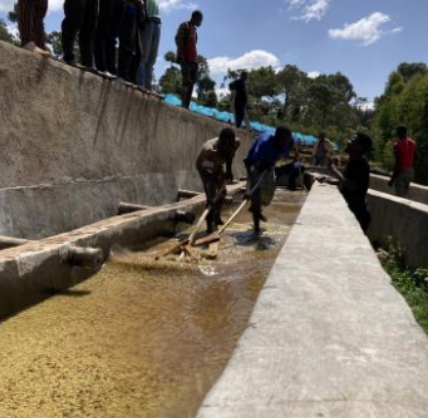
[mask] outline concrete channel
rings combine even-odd
[[[70,288],[60,287],[54,295],[8,318],[0,325],[0,416],[9,418],[60,417],[182,418],[195,416],[203,398],[219,377],[248,322],[251,311],[270,270],[299,212],[306,195],[279,190],[273,204],[265,213],[270,220],[262,237],[255,237],[251,231],[250,216],[247,210],[237,218],[221,242],[218,260],[196,264],[164,262],[154,262],[155,256],[172,244],[163,236],[173,223],[169,218],[172,210],[178,207],[188,210],[202,209],[203,199],[201,195],[179,204],[123,216],[56,238],[56,244],[41,242],[38,251],[30,256],[29,244],[25,244],[16,263],[32,269],[31,278],[15,277],[17,288],[8,288],[10,300],[14,291],[21,287],[20,296],[36,283],[50,284],[54,273],[70,275],[71,267],[53,268],[57,262],[61,246],[58,242],[74,237],[73,245],[91,245],[105,249],[119,243],[125,248],[134,247],[133,252],[115,250],[108,264],[94,276]],[[40,262],[43,252],[50,253],[49,263]],[[10,257],[20,247],[3,251]],[[232,214],[233,207],[229,207],[223,217]],[[63,276],[56,279],[65,285]],[[230,192],[242,187],[238,184]]]

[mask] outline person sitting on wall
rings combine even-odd
[[[368,158],[373,146],[372,139],[367,135],[359,132],[348,144],[345,150],[349,155],[349,160],[342,174],[337,167],[335,161],[330,161],[330,171],[339,181],[339,186],[342,194],[351,210],[360,224],[362,229],[366,233],[369,227],[371,220],[371,215],[367,208],[366,198],[370,180],[370,168]]]
[[[17,7],[17,17],[19,33],[20,33],[21,44],[23,48],[39,53],[43,55],[50,56],[50,53],[46,50],[45,39],[44,21],[48,8],[48,0],[18,0]]]
[[[397,141],[395,142],[394,149],[394,168],[392,176],[389,183],[390,187],[395,187],[396,195],[400,197],[406,197],[409,191],[410,185],[414,178],[414,157],[417,145],[415,140],[408,137],[407,127],[403,126],[399,126],[396,130]]]
[[[220,133],[219,137],[206,141],[199,154],[196,162],[196,166],[202,181],[207,200],[207,207],[212,207],[207,219],[207,232],[210,233],[214,230],[215,226],[222,225],[221,212],[226,192],[226,183],[233,177],[232,168],[232,162],[236,152],[240,145],[239,139],[235,137],[235,132],[229,128],[225,128]],[[226,171],[223,169],[226,164]]]
[[[254,232],[260,233],[260,221],[267,222],[266,218],[262,212],[262,206],[268,206],[271,202],[274,196],[276,186],[275,173],[275,165],[280,159],[288,157],[294,147],[296,154],[296,159],[300,158],[298,150],[295,146],[291,130],[286,126],[281,126],[276,129],[275,134],[266,133],[262,134],[258,137],[249,151],[244,161],[247,171],[247,188],[246,197],[251,199],[250,213],[252,212],[254,224]]]

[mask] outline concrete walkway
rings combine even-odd
[[[331,186],[315,184],[313,189],[293,230],[260,296],[249,325],[223,375],[204,402],[196,418],[408,418],[428,416],[428,339],[418,325],[405,301],[391,285],[389,276],[384,272],[367,240],[337,190]]]

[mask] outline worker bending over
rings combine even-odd
[[[219,137],[209,140],[203,145],[196,162],[196,166],[201,178],[204,188],[207,200],[207,207],[211,209],[207,219],[207,232],[211,233],[216,226],[224,224],[221,218],[221,211],[226,193],[226,186],[227,182],[233,179],[232,164],[236,151],[240,145],[240,141],[236,138],[233,130],[229,128],[225,128],[220,133]],[[226,170],[223,168],[226,164]]]
[[[256,233],[260,233],[260,221],[268,222],[262,211],[262,206],[268,206],[272,201],[275,191],[276,184],[275,177],[275,168],[276,164],[280,159],[288,157],[293,148],[295,148],[297,160],[299,155],[293,139],[291,130],[285,126],[277,127],[275,134],[265,133],[258,137],[249,151],[247,156],[244,162],[247,169],[247,188],[246,197],[251,199],[250,211],[252,212],[254,224],[254,229]]]

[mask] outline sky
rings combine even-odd
[[[371,101],[383,92],[388,75],[402,62],[428,62],[427,44],[428,28],[426,21],[428,14],[428,0],[231,0],[158,0],[162,8],[163,27],[161,44],[156,70],[158,76],[162,75],[168,64],[162,59],[166,51],[175,50],[174,38],[178,25],[189,18],[192,10],[199,9],[204,13],[204,22],[199,31],[199,53],[208,58],[213,78],[220,84],[227,69],[250,69],[268,65],[278,68],[288,64],[295,65],[315,78],[319,73],[327,74],[341,72],[350,78],[358,95]],[[46,21],[47,31],[59,30],[63,16],[62,8],[63,0],[49,0],[49,11]],[[14,0],[0,0],[0,13],[9,10]]]

